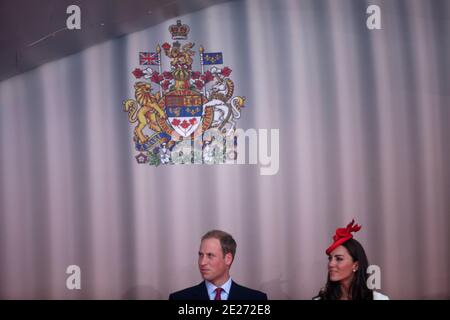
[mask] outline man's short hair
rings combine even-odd
[[[202,236],[201,241],[212,238],[218,239],[220,242],[224,257],[227,253],[231,253],[234,261],[234,259],[237,245],[236,242],[231,235],[223,231],[219,230],[211,230]]]

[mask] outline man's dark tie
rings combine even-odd
[[[221,297],[221,292],[224,290],[221,288],[217,288],[215,289],[216,293],[214,300],[222,300]]]

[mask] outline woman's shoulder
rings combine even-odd
[[[388,296],[380,293],[376,291],[373,291],[373,300],[390,300]]]

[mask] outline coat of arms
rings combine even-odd
[[[190,28],[179,20],[168,28],[175,42],[156,46],[155,52],[139,52],[139,66],[132,73],[137,80],[134,86],[136,98],[124,101],[123,108],[128,114],[129,123],[136,123],[133,138],[137,152],[136,158],[137,162],[153,165],[180,163],[222,163],[228,157],[235,157],[234,151],[230,153],[222,146],[214,146],[217,133],[227,137],[234,136],[236,125],[235,119],[239,119],[246,98],[234,95],[234,82],[229,78],[232,70],[228,67],[217,67],[223,64],[223,54],[219,52],[206,52],[201,45],[198,50],[201,71],[193,71],[193,64],[196,54],[194,50],[195,44],[190,42],[183,43],[179,42],[187,39]],[[191,153],[176,147],[183,143],[197,146]],[[163,71],[163,53],[168,64],[169,70]],[[216,136],[208,134],[214,131]]]

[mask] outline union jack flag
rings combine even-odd
[[[158,53],[154,52],[140,52],[139,55],[139,60],[140,65],[160,65],[160,61]]]

